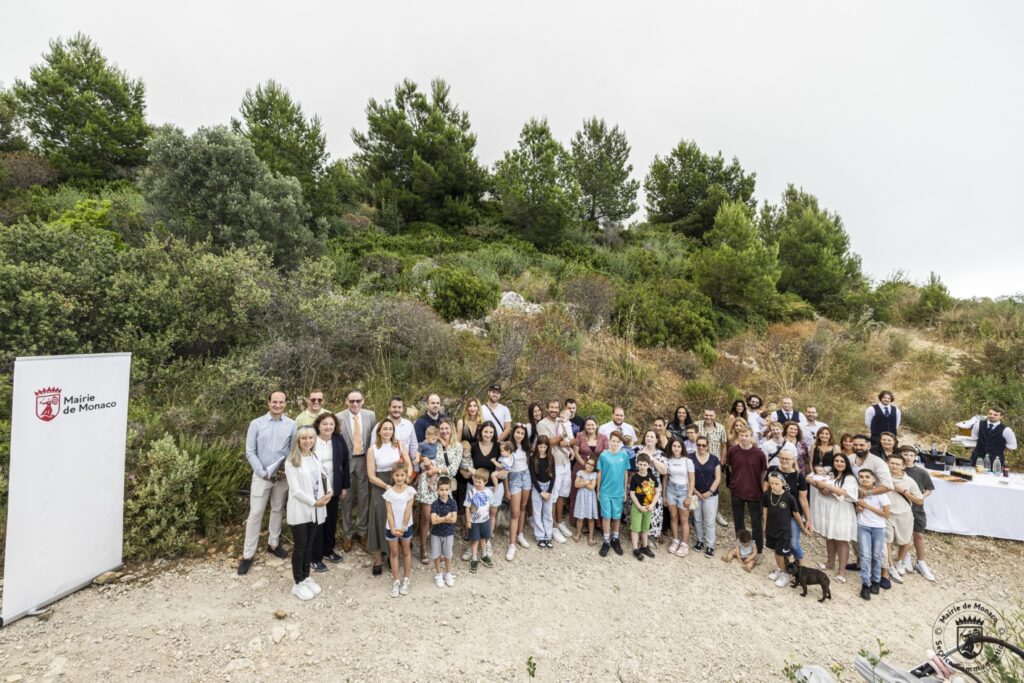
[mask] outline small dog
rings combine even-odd
[[[803,590],[800,596],[806,596],[808,591],[808,585],[820,585],[822,588],[822,598],[817,602],[824,602],[825,599],[831,599],[830,588],[830,579],[823,571],[813,568],[796,564],[795,562],[791,563],[787,561],[786,566],[787,573],[793,576],[791,587],[795,588],[799,585]]]

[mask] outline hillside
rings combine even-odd
[[[906,427],[917,434],[946,436],[952,422],[998,402],[1019,432],[1024,408],[1024,307],[1019,299],[955,301],[938,275],[914,284],[898,272],[878,283],[866,277],[841,217],[795,185],[769,201],[756,195],[757,173],[685,139],[670,140],[636,180],[626,131],[595,115],[563,142],[540,117],[525,121],[517,144],[490,168],[479,163],[471,120],[442,78],[424,87],[407,80],[395,86],[392,98],[367,102],[365,128],[352,132],[356,152],[348,159],[330,159],[322,124],[281,84],[268,80],[245,92],[237,113],[191,132],[147,121],[145,83],[111,62],[88,35],[53,40],[41,61],[0,96],[0,510],[6,510],[11,373],[16,356],[121,351],[133,353],[126,479],[126,553],[134,558],[189,553],[201,537],[217,539],[238,522],[247,475],[238,458],[242,434],[272,388],[289,392],[289,412],[298,413],[310,388],[322,388],[335,409],[344,391],[359,386],[380,415],[386,397],[400,393],[411,406],[437,391],[453,414],[495,380],[502,383],[517,420],[534,399],[574,396],[583,412],[604,417],[619,402],[640,425],[683,404],[725,410],[734,398],[757,391],[770,403],[790,394],[833,424],[857,428],[864,406],[882,387],[894,388],[907,411]],[[530,310],[496,306],[508,290],[523,295]],[[642,183],[647,221],[624,224],[638,209]],[[168,531],[151,538],[144,532],[159,521]]]

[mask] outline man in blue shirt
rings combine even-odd
[[[288,455],[296,428],[295,422],[284,414],[287,397],[284,391],[275,391],[268,396],[268,413],[253,420],[249,426],[246,439],[246,457],[253,471],[250,493],[250,510],[246,525],[243,555],[238,567],[238,574],[243,575],[248,572],[257,549],[262,526],[263,515],[269,499],[271,506],[269,526],[268,552],[280,558],[285,558],[288,554],[279,544],[280,536],[288,490],[288,485],[284,473],[284,460]]]
[[[426,411],[414,422],[414,429],[417,443],[421,445],[425,440],[426,429],[430,426],[438,427],[440,422],[445,416],[441,409],[441,397],[437,394],[430,394],[426,400]],[[409,453],[410,457],[415,458],[415,453]]]

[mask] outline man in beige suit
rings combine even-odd
[[[368,521],[369,487],[366,462],[366,454],[371,442],[371,438],[376,422],[375,412],[363,408],[364,398],[360,391],[352,390],[346,397],[347,409],[337,414],[339,431],[350,453],[351,493],[340,501],[340,514],[344,539],[341,546],[346,552],[350,551],[354,539],[365,549]],[[353,524],[353,509],[356,518]]]

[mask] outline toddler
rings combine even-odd
[[[421,472],[426,474],[427,478],[428,487],[432,492],[437,490],[438,471],[434,463],[436,459],[437,453],[439,431],[437,427],[430,425],[425,429],[425,440],[418,445],[419,455],[418,464]]]
[[[752,538],[752,534],[750,530],[743,528],[737,534],[737,540],[734,547],[729,550],[722,558],[724,562],[729,563],[734,559],[738,559],[745,572],[751,572],[755,566],[756,560],[756,546],[753,542]]]
[[[498,458],[494,460],[496,468],[491,474],[491,484],[496,490],[499,485],[499,483],[507,479],[512,469],[514,462],[515,445],[510,441],[505,441],[500,444],[500,453]]]

